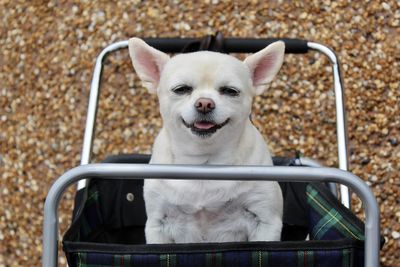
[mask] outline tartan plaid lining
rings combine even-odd
[[[363,230],[354,225],[339,212],[333,205],[329,204],[314,186],[310,184],[307,188],[306,194],[309,207],[317,216],[316,222],[311,221],[309,226],[311,230],[310,232],[314,240],[323,240],[328,232],[332,234],[332,229],[336,230],[341,235],[337,238],[348,238],[360,240],[364,240]],[[84,212],[80,217],[80,227],[79,231],[80,235],[80,239],[84,240],[85,239],[98,228],[102,225],[102,219],[99,206],[101,201],[98,192],[94,186],[88,193],[88,198],[85,204]]]
[[[342,219],[342,216],[339,215],[338,212],[333,209],[330,212],[321,219],[315,227],[314,229],[317,230],[315,234],[313,235],[317,238],[315,239],[320,239],[332,226],[336,221],[335,219],[339,219],[338,220]],[[333,214],[333,216],[330,215]]]
[[[306,266],[311,267],[315,266],[314,265],[314,256],[313,258],[314,252],[312,251],[298,251],[297,254],[297,263],[298,267]]]
[[[324,239],[325,234],[332,233],[332,229],[336,230],[341,235],[337,238],[349,238],[359,240],[364,240],[363,230],[355,226],[348,220],[343,216],[340,213],[336,208],[329,204],[327,200],[323,198],[317,189],[311,185],[308,185],[306,193],[307,195],[307,200],[310,205],[310,209],[318,214],[319,216],[318,222],[314,225],[311,225],[311,234],[313,239],[320,240]]]
[[[88,197],[85,204],[84,213],[81,220],[80,231],[79,230],[80,238],[84,240],[92,234],[102,223],[102,217],[99,209],[100,203],[100,198],[99,193],[95,187],[88,191]]]
[[[267,251],[255,251],[257,252],[252,252],[252,267],[257,267],[268,266],[268,260],[269,252]]]
[[[101,200],[98,192],[94,186],[87,191],[88,197],[86,201],[84,210],[76,221],[80,224],[77,236],[71,235],[78,239],[64,243],[64,249],[68,256],[69,266],[88,267],[128,267],[132,266],[161,267],[187,266],[212,267],[235,266],[267,267],[274,266],[302,266],[306,267],[323,266],[342,267],[353,266],[354,262],[362,262],[358,258],[362,257],[362,249],[347,246],[332,248],[322,246],[319,248],[305,247],[295,250],[290,249],[276,250],[269,246],[247,250],[230,248],[217,251],[202,252],[195,249],[185,252],[167,252],[169,246],[167,244],[165,253],[155,254],[151,250],[147,253],[132,250],[121,253],[107,250],[107,245],[93,251],[82,249],[73,249],[73,246],[67,247],[68,242],[78,244],[82,241],[90,242],[89,238],[94,232],[101,230],[103,221],[100,208]],[[339,208],[322,194],[317,187],[309,184],[306,191],[307,199],[312,219],[310,221],[310,234],[314,240],[332,239],[332,234],[337,239],[348,238],[354,240],[364,240],[363,231],[356,224],[352,224]],[[95,247],[102,244],[88,243]]]
[[[354,255],[353,251],[349,249],[334,250],[328,251],[322,249],[318,250],[303,251],[305,250],[287,252],[251,251],[239,252],[235,251],[210,253],[201,254],[197,253],[165,254],[156,255],[152,254],[146,255],[138,254],[126,255],[119,255],[96,253],[90,253],[80,252],[76,253],[77,264],[71,266],[86,267],[129,267],[138,266],[161,267],[177,267],[182,266],[205,267],[244,266],[258,267],[283,266],[312,267],[316,266],[337,267],[337,266],[348,267],[353,266],[351,260]]]
[[[137,245],[132,245],[101,243],[78,242],[70,241],[63,241],[64,250],[70,253],[86,252],[89,253],[101,253],[106,252],[112,254],[156,254],[156,255],[169,253],[178,254],[191,253],[195,252],[204,254],[209,253],[236,251],[262,251],[279,252],[299,250],[317,250],[321,249],[328,250],[339,250],[352,248],[359,249],[363,249],[363,242],[361,241],[349,239],[341,239],[337,240],[321,240],[299,241],[271,242],[241,242],[219,243],[204,243],[182,244],[159,244]]]
[[[350,267],[350,255],[351,251],[348,249],[344,249],[343,252],[343,257],[342,266],[345,267]]]

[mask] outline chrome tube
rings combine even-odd
[[[304,166],[313,167],[323,167],[323,165],[319,162],[315,160],[305,157],[301,157],[298,159],[296,159],[296,164]],[[330,182],[329,184],[328,182],[329,189],[334,196],[337,197],[338,197],[338,195],[337,188],[335,183]]]
[[[102,70],[102,63],[105,58],[109,53],[119,49],[124,48],[128,46],[128,40],[114,43],[106,47],[99,55],[96,60],[95,66],[91,83],[89,100],[85,130],[84,136],[83,145],[81,156],[81,165],[89,164],[90,162],[94,137],[99,95],[100,91],[100,86]],[[86,186],[86,180],[82,180],[78,182],[77,190],[81,189]]]
[[[336,117],[337,139],[338,151],[339,169],[347,171],[349,166],[348,159],[348,144],[347,127],[347,123],[344,102],[344,95],[341,77],[340,74],[340,68],[338,60],[334,52],[329,48],[323,45],[317,43],[311,42],[306,43],[310,49],[315,50],[322,53],[328,57],[332,65],[334,84],[335,95],[336,111]],[[345,185],[340,185],[341,200],[342,204],[349,208],[351,204],[351,198],[349,190]]]

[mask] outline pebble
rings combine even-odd
[[[372,175],[367,179],[372,182],[377,182],[378,180],[377,176],[376,175]]]
[[[392,238],[396,240],[400,238],[400,233],[396,231],[393,231],[391,234],[391,236],[394,237]]]
[[[385,2],[384,2],[381,4],[384,9],[388,11],[390,11],[391,8],[389,4]]]
[[[398,139],[396,138],[390,138],[389,141],[392,146],[397,146],[398,144]]]
[[[321,1],[317,7],[305,1],[292,5],[284,1],[141,1],[51,1],[43,6],[28,1],[2,2],[0,12],[3,22],[0,28],[2,56],[0,62],[0,172],[1,176],[0,191],[0,266],[39,266],[41,262],[41,248],[43,201],[54,179],[73,167],[79,165],[90,81],[95,59],[105,45],[134,36],[147,37],[198,37],[220,31],[227,37],[281,37],[302,38],[326,44],[336,52],[342,65],[351,153],[350,170],[369,183],[380,204],[383,234],[387,242],[381,253],[382,266],[397,266],[400,247],[399,237],[400,229],[399,181],[400,153],[398,142],[400,134],[399,102],[400,96],[399,62],[398,58],[400,9],[396,1],[372,1],[367,5],[360,1]],[[254,100],[253,119],[276,155],[290,156],[298,151],[331,167],[337,166],[334,101],[332,70],[326,57],[314,52],[304,55],[287,55],[281,70],[267,92]],[[133,71],[127,51],[121,51],[109,56],[105,63],[99,106],[93,161],[100,161],[108,154],[129,153],[149,153],[154,139],[162,124],[156,97],[143,88]],[[67,229],[71,218],[74,191],[72,187],[66,194],[59,209],[61,234]],[[362,217],[361,204],[354,198],[356,214]],[[60,250],[60,266],[66,266],[65,258]]]

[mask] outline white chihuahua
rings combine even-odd
[[[285,45],[279,41],[246,58],[243,62],[231,56],[221,53],[205,51],[177,55],[171,58],[166,54],[151,47],[139,38],[131,38],[129,42],[129,52],[136,72],[150,92],[156,92],[159,99],[163,126],[154,144],[150,164],[213,164],[236,165],[272,165],[271,155],[261,135],[249,120],[253,97],[263,92],[282,66]],[[280,188],[277,182],[235,181],[163,180],[147,179],[144,185],[144,196],[148,220],[145,229],[146,243],[186,243],[209,242],[263,241],[279,240],[281,235],[283,202]]]

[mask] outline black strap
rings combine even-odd
[[[202,38],[143,38],[145,42],[155,48],[167,53],[182,53],[193,52],[202,50],[206,50],[227,53],[253,53],[261,50],[270,44],[279,40],[283,41],[285,44],[285,53],[290,54],[303,54],[308,52],[308,40],[283,38],[224,38],[221,33],[217,32],[216,35],[208,35]]]
[[[186,53],[198,51],[205,51],[203,50],[225,53],[224,48],[224,38],[222,34],[223,33],[217,32],[216,35],[207,35],[204,37],[190,41],[187,45],[184,46],[181,52]]]

